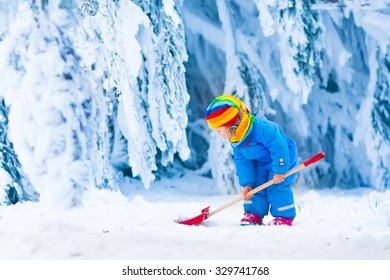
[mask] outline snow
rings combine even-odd
[[[212,180],[188,172],[182,177],[178,176],[154,182],[148,190],[144,189],[140,183],[138,188],[133,188],[136,183],[124,179],[121,192],[93,189],[86,192],[83,206],[69,210],[45,208],[42,204],[29,202],[0,207],[0,259],[16,259],[109,260],[178,260],[235,260],[299,260],[303,259],[324,260],[385,260],[390,258],[390,191],[380,192],[369,189],[357,189],[346,191],[335,189],[321,190],[310,190],[298,185],[293,185],[298,213],[293,227],[280,226],[276,227],[266,226],[244,227],[239,226],[239,221],[242,215],[242,204],[238,203],[209,218],[199,226],[189,226],[178,224],[174,220],[189,218],[199,215],[201,209],[211,205],[211,210],[232,201],[238,195],[223,195],[215,188]],[[270,221],[271,217],[267,216],[264,221]]]

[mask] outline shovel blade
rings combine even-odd
[[[202,223],[202,222],[208,218],[208,215],[210,206],[201,210],[202,214],[199,215],[195,217],[186,220],[176,221],[180,224],[189,225],[198,225]]]

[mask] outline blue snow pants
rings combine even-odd
[[[244,202],[244,211],[247,213],[255,213],[262,217],[268,215],[269,211],[273,217],[295,218],[296,214],[293,193],[291,187],[292,183],[296,177],[296,173],[287,177],[286,177],[284,181],[278,184],[274,184],[263,190],[257,193],[250,199]],[[255,171],[256,177],[255,186],[260,186],[273,178],[274,174],[271,167],[271,163],[263,165],[258,162],[255,162]],[[290,169],[294,168],[297,163],[297,157],[295,154],[295,158],[291,158]]]

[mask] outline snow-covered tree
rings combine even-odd
[[[146,188],[154,178],[154,173],[157,169],[158,162],[164,165],[172,162],[176,153],[183,159],[188,158],[189,152],[186,139],[187,115],[186,110],[189,98],[186,88],[183,63],[187,58],[185,47],[184,32],[179,10],[182,3],[167,0],[154,2],[146,1],[125,1],[121,2],[91,1],[85,4],[84,9],[90,16],[83,19],[83,30],[87,32],[89,44],[98,46],[98,52],[105,55],[93,65],[99,70],[94,74],[102,80],[104,90],[109,97],[112,115],[109,119],[111,136],[110,161],[117,167],[125,169],[125,159],[131,170],[132,176],[140,176]]]
[[[118,3],[114,1],[103,1],[91,0],[83,3],[80,7],[82,12],[82,16],[79,25],[74,33],[75,46],[80,54],[83,58],[82,65],[85,70],[93,80],[94,92],[99,96],[100,104],[99,104],[101,119],[101,123],[98,131],[100,162],[102,166],[103,172],[101,176],[106,182],[108,178],[108,187],[112,189],[117,189],[117,185],[115,181],[116,174],[113,168],[117,169],[124,173],[128,173],[129,168],[130,170],[127,147],[127,142],[120,130],[117,119],[119,102],[119,98],[123,92],[131,90],[126,81],[131,79],[130,72],[125,67],[125,58],[123,54],[125,48],[123,44],[123,35],[120,28],[122,23],[117,15]],[[128,51],[132,52],[132,45],[129,45]],[[128,38],[133,39],[132,35]]]
[[[376,114],[380,104],[386,99],[386,86],[388,79],[385,56],[390,40],[389,32],[376,23],[369,19],[374,16],[381,18],[381,12],[372,12],[365,15],[365,7],[353,3],[351,8],[347,2],[342,9],[333,9],[328,7],[327,11],[322,13],[323,17],[323,22],[326,27],[325,39],[326,45],[323,54],[324,63],[319,72],[319,80],[310,96],[307,106],[303,107],[311,121],[309,127],[310,134],[305,135],[304,146],[309,150],[316,146],[322,146],[327,153],[326,162],[321,163],[316,169],[309,170],[314,180],[310,185],[321,187],[329,187],[336,186],[344,188],[349,188],[358,186],[382,189],[389,187],[386,162],[389,157],[389,143],[381,132],[377,129],[376,124],[384,128],[389,126],[384,118]],[[382,116],[386,115],[386,105],[379,110]],[[374,96],[380,97],[378,101]]]
[[[306,103],[309,95],[314,84],[314,76],[316,69],[320,64],[321,37],[322,30],[320,24],[318,12],[311,9],[311,5],[316,2],[313,0],[303,0],[299,1],[293,0],[285,0],[281,1],[271,0],[257,0],[257,6],[259,9],[259,19],[264,35],[267,37],[277,33],[279,37],[278,46],[280,53],[280,61],[282,68],[283,76],[288,87],[293,93],[301,97],[302,103]]]
[[[4,102],[4,99],[0,97],[0,169],[0,205],[5,204],[14,204],[21,201],[28,200],[36,200],[37,196],[26,177],[21,167],[13,147],[8,138],[7,132],[8,130],[8,110]]]
[[[149,120],[148,129],[155,146],[153,153],[159,158],[159,162],[164,166],[173,161],[176,152],[184,160],[189,157],[189,149],[187,143],[186,132],[187,122],[187,106],[189,101],[189,97],[186,86],[184,62],[187,60],[187,54],[185,46],[184,27],[182,22],[180,9],[182,5],[181,1],[166,0],[153,2],[149,1],[137,1],[135,3],[140,6],[150,20],[154,36],[154,41],[152,46],[149,41],[143,39],[143,34],[139,35],[143,60],[144,62],[140,70],[139,78],[139,89]]]
[[[8,52],[3,54],[9,57],[16,57],[17,65],[10,63],[6,69],[7,79],[17,81],[17,83],[6,83],[9,87],[5,89],[5,102],[10,107],[9,116],[9,135],[22,166],[35,188],[40,193],[40,201],[45,204],[58,207],[71,207],[80,203],[85,190],[95,186],[95,166],[93,162],[94,156],[97,152],[96,132],[97,128],[97,109],[92,90],[89,84],[89,78],[84,75],[80,65],[80,58],[76,52],[68,35],[78,23],[78,14],[79,10],[73,1],[43,1],[38,3],[34,1],[25,1],[20,5],[20,10],[25,11],[26,26],[13,31],[5,39],[4,44],[9,44]]]
[[[359,124],[356,129],[354,142],[356,146],[361,147],[363,146],[370,165],[361,171],[378,190],[390,189],[390,94],[390,43],[388,39],[387,44],[381,44],[384,33],[378,40],[374,40],[368,35],[366,39],[367,45],[371,45],[367,63],[371,69],[376,71],[370,71],[370,77],[367,88],[367,97],[362,104],[357,120]],[[375,32],[379,32],[376,27]]]
[[[19,64],[18,60],[19,56],[18,53],[14,53],[9,56],[4,55],[0,56],[0,72],[3,80],[0,84],[0,160],[1,164],[0,169],[0,205],[5,204],[13,204],[27,200],[38,200],[38,195],[30,183],[20,164],[12,143],[10,141],[8,135],[9,122],[8,118],[9,110],[4,101],[4,96],[7,90],[7,83],[12,82],[9,78],[8,65],[12,65],[10,69],[23,72],[23,68]],[[14,23],[18,12],[18,2],[14,1],[9,3],[2,1],[0,5],[0,53],[4,53],[12,46],[11,42],[6,40],[6,36],[14,36],[9,31],[15,30],[15,26],[11,26],[13,21]]]

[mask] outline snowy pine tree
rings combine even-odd
[[[131,169],[131,176],[140,176],[146,188],[154,179],[154,172],[158,169],[157,164],[166,165],[173,160],[176,153],[183,159],[188,157],[189,151],[186,138],[187,114],[186,109],[189,98],[186,90],[183,63],[187,58],[184,42],[184,32],[178,10],[181,4],[175,5],[174,1],[152,2],[147,1],[121,2],[89,1],[83,8],[91,16],[82,20],[91,44],[98,44],[99,52],[106,54],[94,64],[102,78],[104,91],[108,97],[113,116],[109,120],[111,140],[111,148],[110,161],[117,167],[125,171],[126,167],[125,160]]]
[[[374,96],[374,100],[372,115],[373,126],[376,132],[375,135],[380,138],[378,148],[380,157],[378,166],[379,172],[379,177],[376,171],[373,170],[372,175],[373,178],[377,178],[377,182],[375,185],[382,186],[383,189],[390,189],[390,47],[388,46],[386,55],[383,59],[378,57],[380,64],[378,68],[378,76]]]
[[[15,71],[19,71],[23,73],[24,69],[20,66],[18,61],[19,57],[19,53],[14,53],[8,56],[4,55],[0,56],[0,71],[3,81],[0,82],[0,159],[1,163],[0,170],[0,204],[13,204],[27,200],[38,200],[38,195],[30,183],[21,166],[13,146],[8,137],[9,122],[8,118],[9,110],[4,101],[4,97],[9,89],[6,85],[9,81],[10,76]],[[15,35],[9,33],[16,29],[12,24],[16,19],[18,12],[18,2],[7,3],[3,0],[0,4],[0,53],[6,53],[10,48],[14,47],[11,41],[6,40],[7,36],[13,37]]]
[[[3,98],[0,98],[0,170],[0,205],[7,204],[14,204],[21,201],[28,200],[37,200],[37,195],[26,178],[18,160],[17,156],[8,138],[7,132],[8,130],[8,111]]]
[[[259,9],[259,18],[261,26],[266,37],[270,36],[277,32],[279,39],[278,44],[282,69],[286,84],[291,91],[301,97],[303,103],[306,103],[309,95],[314,84],[314,77],[316,69],[320,65],[321,35],[322,31],[319,21],[319,16],[318,12],[311,9],[311,5],[316,2],[313,0],[303,0],[299,1],[293,0],[285,0],[281,1],[271,0],[258,0],[257,5]]]
[[[386,97],[385,89],[388,82],[383,51],[389,43],[389,36],[377,26],[373,28],[369,22],[365,21],[362,12],[363,7],[355,6],[352,10],[347,6],[341,10],[332,9],[322,14],[324,24],[326,28],[325,39],[326,47],[323,53],[324,64],[319,73],[319,82],[309,97],[309,101],[305,109],[307,115],[311,120],[305,142],[306,147],[322,146],[327,153],[326,162],[321,163],[316,169],[310,170],[311,178],[316,180],[308,185],[327,187],[337,186],[344,188],[373,186],[378,189],[388,188],[388,179],[386,163],[389,153],[388,143],[380,132],[375,127],[376,120],[383,127],[387,126],[383,118],[376,116],[374,107],[377,103],[374,96],[379,92],[383,92]]]
[[[24,170],[39,193],[41,202],[55,207],[69,207],[77,205],[82,201],[82,195],[87,188],[95,187],[95,171],[92,161],[97,151],[97,144],[94,137],[97,128],[96,111],[96,104],[87,77],[84,76],[80,66],[80,58],[75,51],[71,40],[67,36],[77,23],[77,18],[79,10],[72,1],[67,2],[55,1],[37,3],[34,1],[30,3],[25,2],[26,16],[28,24],[27,28],[19,30],[6,38],[14,47],[8,49],[10,57],[18,56],[19,69],[15,69],[14,65],[9,65],[8,71],[12,74],[7,78],[19,81],[6,91],[5,100],[10,107],[9,116],[9,134]]]
[[[147,150],[147,153],[151,153],[149,156],[153,155],[151,167],[156,165],[155,159],[164,166],[173,161],[176,152],[182,160],[189,158],[189,149],[187,143],[186,129],[187,125],[187,106],[189,101],[189,97],[186,86],[184,63],[187,59],[184,36],[184,27],[182,23],[180,11],[181,5],[181,1],[164,0],[155,2],[145,1],[134,1],[144,12],[150,20],[153,32],[153,39],[152,43],[144,34],[140,34],[139,41],[141,46],[143,61],[138,78],[138,88],[140,97],[149,119],[148,128],[153,145],[152,150]],[[149,180],[154,179],[151,176]]]
[[[377,160],[375,159],[373,168],[371,172],[371,176],[375,181],[375,185],[382,189],[390,189],[390,59],[390,46],[388,46],[386,56],[381,56],[381,53],[378,49],[378,67],[376,85],[373,96],[374,100],[372,106],[371,116],[372,120],[372,125],[375,131],[374,138],[375,148],[379,151]]]
[[[360,146],[363,142],[367,152],[372,151],[378,151],[373,153],[372,152],[367,155],[370,161],[370,166],[363,171],[371,180],[378,190],[390,189],[390,186],[390,131],[390,75],[389,52],[390,46],[385,49],[384,55],[379,47],[375,48],[370,58],[370,62],[371,68],[377,68],[377,71],[371,73],[371,77],[368,88],[368,96],[362,105],[362,108],[358,115],[358,121],[361,123],[356,133],[355,144]]]

